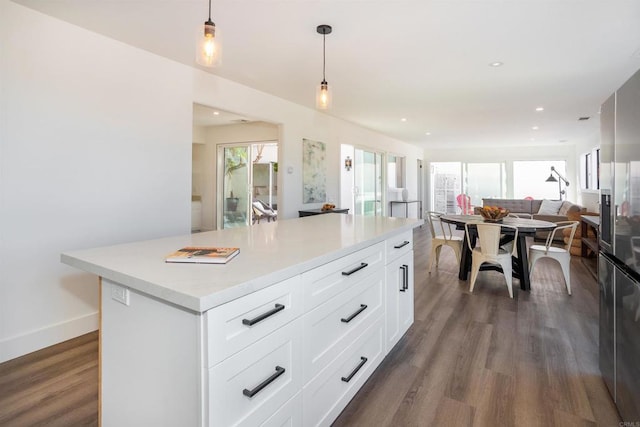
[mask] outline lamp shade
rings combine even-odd
[[[331,106],[332,97],[327,81],[322,81],[318,86],[316,90],[316,108],[323,110],[329,109]]]
[[[201,65],[207,67],[212,67],[219,65],[220,53],[219,33],[214,22],[209,19],[202,27],[199,27],[197,42],[196,58],[196,62]]]
[[[550,174],[550,175],[546,180],[546,182],[558,182],[558,180],[552,175],[554,174]]]

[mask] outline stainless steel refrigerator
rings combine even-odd
[[[640,422],[640,71],[638,71],[603,104],[601,110],[600,180],[601,188],[600,213],[600,247],[598,277],[600,292],[600,370],[623,420],[630,422]]]

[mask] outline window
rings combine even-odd
[[[387,155],[387,184],[389,188],[405,188],[404,181],[405,183],[404,162],[405,158],[400,156],[392,155]]]
[[[506,191],[505,178],[506,172],[504,163],[465,163],[465,192],[471,199],[471,206],[483,206],[482,198],[502,198],[506,196]]]
[[[513,161],[513,172],[514,198],[522,198],[531,197],[535,199],[543,199],[558,200],[560,198],[560,191],[565,191],[566,187],[563,181],[555,174],[551,174],[552,165],[558,173],[566,178],[566,161]],[[559,182],[546,182],[551,175]]]
[[[482,199],[494,197],[498,198],[505,197],[506,190],[505,163],[477,163],[443,162],[431,164],[431,205],[433,210],[451,214],[472,212],[472,206],[482,206]],[[470,198],[470,202],[466,203],[464,195]]]
[[[461,173],[461,162],[443,162],[441,163],[431,163],[431,202],[432,210],[439,212],[451,214],[457,213],[457,203],[456,198],[461,192],[461,184],[462,180]]]
[[[581,156],[580,173],[581,183],[583,189],[598,190],[600,186],[599,178],[600,148],[595,148],[590,153],[586,153]]]

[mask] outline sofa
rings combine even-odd
[[[513,199],[483,198],[483,206],[498,206],[507,209],[512,213],[517,214],[526,214],[531,216],[531,218],[556,223],[562,221],[569,221],[569,214],[579,214],[586,211],[583,207],[568,201],[555,201],[536,199]],[[535,240],[546,240],[548,232],[536,232]],[[559,235],[554,237],[554,241],[562,242],[563,236]],[[475,207],[475,213],[478,213],[479,207]]]

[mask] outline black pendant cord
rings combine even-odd
[[[326,82],[325,72],[326,58],[326,34],[323,33],[323,82]]]
[[[322,84],[324,85],[328,84],[326,82],[326,35],[331,33],[332,31],[332,27],[328,25],[324,24],[323,25],[319,25],[316,29],[318,33],[323,35],[323,79]]]
[[[211,21],[211,0],[209,0],[209,7],[208,20]]]

